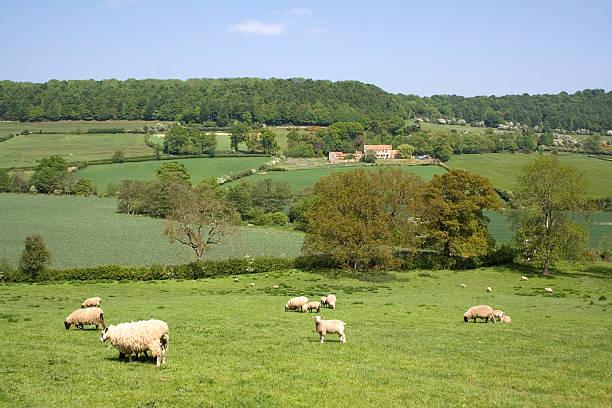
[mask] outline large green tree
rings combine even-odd
[[[250,130],[249,126],[243,122],[238,122],[232,126],[230,131],[231,133],[230,139],[231,149],[237,153],[239,144],[240,143],[246,140]]]
[[[525,258],[542,268],[542,273],[546,275],[550,274],[550,267],[556,261],[564,259],[576,259],[583,256],[588,237],[588,231],[586,227],[575,222],[572,217],[588,215],[589,206],[586,193],[587,184],[585,175],[570,165],[562,165],[555,156],[542,156],[522,168],[517,181],[520,189],[517,196],[517,209],[509,212],[509,220],[515,232],[513,242]]]
[[[487,227],[489,219],[483,214],[483,210],[499,210],[500,206],[493,186],[487,178],[462,170],[453,170],[440,175],[436,175],[428,184],[424,199],[423,225],[428,235],[427,239],[432,246],[438,249],[447,256],[473,257],[486,254],[495,243]]]
[[[20,261],[20,269],[32,279],[35,278],[37,273],[45,268],[45,267],[49,262],[51,258],[51,253],[47,250],[42,237],[36,234],[37,235],[27,236],[24,242],[25,247],[22,253]]]
[[[57,155],[53,155],[49,157],[41,159],[30,181],[40,193],[51,193],[56,190],[65,191],[69,190],[70,175],[67,170],[67,164],[64,159]]]

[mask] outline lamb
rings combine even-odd
[[[239,280],[238,278],[234,278],[234,282],[236,283],[240,281]]]
[[[279,289],[279,286],[278,285],[274,285],[273,288],[274,289]]]
[[[318,313],[320,310],[321,305],[319,301],[314,301],[303,305],[302,307],[302,311],[304,312],[308,312],[315,309]]]
[[[326,303],[328,307],[335,310],[336,306],[336,299],[335,295],[331,294],[328,294],[326,298]]]
[[[324,308],[327,304],[326,300],[326,296],[322,296],[321,299],[320,303]]]
[[[521,280],[523,281],[527,281],[529,279],[525,276],[521,276]]]
[[[346,336],[344,332],[344,326],[347,324],[339,320],[324,320],[324,318],[320,316],[314,316],[315,322],[315,326],[316,330],[320,335],[320,342],[323,343],[324,341],[324,336],[328,333],[336,333],[340,336],[340,340],[342,343],[346,343]]]
[[[95,297],[93,298],[89,298],[84,301],[81,305],[82,308],[85,308],[93,306],[98,307],[99,307],[101,302],[101,298],[99,297]]]
[[[119,352],[121,358],[127,355],[131,364],[132,360],[132,354],[136,355],[150,351],[152,355],[156,357],[156,365],[165,364],[169,341],[168,324],[160,320],[152,319],[152,320],[123,323],[116,325],[112,325],[104,329],[101,336],[100,341],[104,342],[109,339],[111,343]]]
[[[468,310],[464,315],[464,321],[467,322],[471,319],[474,319],[474,322],[476,322],[476,318],[484,319],[487,323],[490,318],[493,323],[495,320],[493,316],[493,310],[490,306],[482,305],[477,305],[479,306],[474,306],[468,309]]]
[[[462,283],[459,285],[463,288],[466,288],[466,284]]]
[[[510,316],[504,314],[502,317],[501,321],[506,323],[510,323],[511,321],[511,320]]]
[[[301,297],[295,297],[290,299],[287,303],[285,307],[285,311],[291,310],[294,309],[301,310],[302,306],[307,303],[308,303],[308,298],[303,296],[299,296]]]
[[[255,284],[252,282],[248,285],[251,287],[254,287]]]
[[[494,310],[493,311],[493,318],[494,320],[501,321],[504,315],[504,312],[501,310],[496,310],[498,309]]]
[[[66,318],[64,322],[66,330],[69,330],[70,326],[74,324],[74,325],[82,330],[84,325],[95,325],[96,330],[98,330],[100,323],[105,329],[105,324],[103,314],[103,310],[99,308],[93,307],[95,308],[84,308],[78,309],[73,312]]]
[[[549,287],[548,287],[544,289],[546,290],[545,291],[548,293],[553,293],[553,289]]]
[[[487,287],[486,290],[488,292],[492,292],[492,291],[491,287]]]

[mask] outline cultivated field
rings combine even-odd
[[[540,157],[536,154],[488,153],[490,154],[475,154],[453,155],[446,165],[454,169],[464,169],[488,177],[495,187],[507,190],[516,190],[516,179],[522,167]],[[562,164],[571,164],[581,171],[585,172],[589,183],[588,194],[592,197],[609,197],[612,193],[612,161],[601,160],[582,155],[558,154],[557,157]]]
[[[163,220],[142,216],[130,216],[116,212],[117,202],[111,198],[88,198],[65,196],[39,196],[8,194],[0,194],[0,259],[4,259],[14,266],[18,265],[26,236],[40,234],[52,256],[51,268],[87,267],[106,264],[137,265],[163,264],[168,265],[187,263],[194,260],[192,253],[185,245],[172,245],[163,234]],[[240,258],[246,255],[257,256],[269,255],[293,257],[299,255],[303,237],[302,233],[290,230],[252,227],[243,227],[238,237],[230,239],[228,243],[214,248],[206,255],[206,259]]]
[[[542,279],[517,266],[458,271],[369,272],[357,275],[290,271],[240,277],[237,284],[229,277],[193,281],[87,282],[0,285],[0,371],[2,375],[0,405],[31,407],[173,407],[177,406],[230,407],[430,407],[434,406],[573,407],[610,407],[612,391],[612,343],[609,336],[612,329],[612,270],[609,264],[598,264],[582,270],[565,269],[556,278]],[[63,320],[88,296],[100,296],[107,324],[158,317],[170,324],[167,364],[159,368],[143,357],[131,364],[118,358],[118,352],[99,341],[101,331],[64,329]],[[332,292],[338,296],[337,310],[321,309],[320,316],[346,321],[347,344],[340,344],[337,335],[328,335],[321,345],[310,314],[283,311],[288,297],[302,294],[314,299]],[[463,323],[463,313],[474,304],[488,304],[512,316],[512,324]],[[544,294],[543,287],[554,287],[555,294]],[[529,274],[528,282],[519,281],[522,274]],[[494,287],[492,293],[485,293],[486,286]]]
[[[126,130],[135,130],[141,128],[146,125],[151,126],[158,123],[169,124],[174,122],[134,120],[136,121],[121,120],[101,121],[65,121],[45,122],[0,122],[0,137],[12,133],[20,133],[24,130],[28,130],[32,133],[37,133],[40,131],[46,132],[77,133],[86,132],[91,129],[123,128]]]
[[[75,177],[91,179],[99,192],[104,192],[109,183],[118,183],[124,179],[149,180],[156,177],[156,169],[169,162],[165,160],[161,161],[155,161],[132,162],[116,163],[112,164],[89,166],[75,173]],[[193,184],[197,184],[206,178],[213,177],[217,178],[224,175],[235,174],[248,169],[256,169],[262,164],[272,160],[268,157],[232,157],[228,158],[204,158],[178,159],[174,160],[184,165],[187,169]]]

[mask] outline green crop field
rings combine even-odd
[[[75,177],[91,179],[99,192],[103,192],[110,182],[118,183],[124,179],[147,180],[153,179],[156,175],[156,169],[169,162],[165,160],[161,161],[128,162],[89,166],[75,173]],[[270,157],[230,157],[228,158],[202,158],[178,159],[174,160],[184,165],[191,177],[192,183],[196,184],[209,177],[220,177],[224,175],[235,174],[248,169],[256,169],[262,164],[270,161]]]
[[[579,271],[566,266],[557,277],[544,279],[518,266],[459,271],[337,273],[286,271],[241,276],[238,284],[230,277],[185,281],[113,282],[79,282],[44,284],[0,284],[0,371],[2,375],[0,406],[86,407],[420,407],[449,406],[490,407],[610,407],[612,391],[612,341],[612,269],[609,264],[595,264]],[[153,318],[164,320],[169,324],[169,345],[166,364],[159,367],[143,356],[132,363],[118,359],[118,351],[100,342],[100,330],[64,330],[63,320],[88,296],[101,296],[106,324]],[[346,344],[341,344],[336,334],[328,334],[321,345],[311,314],[283,311],[288,298],[302,294],[313,300],[329,293],[337,294],[337,310],[321,309],[320,316],[345,321]],[[463,323],[463,312],[476,304],[487,304],[506,311],[513,323]],[[555,292],[547,295],[542,288],[551,286]],[[529,281],[519,281],[523,274],[529,275]]]
[[[25,237],[34,234],[40,234],[52,256],[51,268],[85,267],[105,264],[138,265],[165,264],[165,265],[186,263],[194,260],[192,252],[185,246],[172,245],[163,234],[163,220],[140,216],[130,216],[116,212],[116,200],[108,198],[85,198],[65,196],[39,196],[8,194],[0,194],[0,259],[4,259],[14,266],[18,265]],[[247,254],[253,256],[272,255],[293,257],[299,255],[304,234],[296,231],[254,227],[243,227],[239,236],[230,238],[227,244],[214,247],[210,253],[206,255],[206,259],[221,259],[242,257]]]
[[[158,123],[169,124],[173,122],[132,120],[90,121],[65,121],[43,122],[26,122],[0,121],[0,137],[12,133],[20,133],[24,130],[28,130],[32,133],[38,133],[39,131],[48,132],[75,133],[86,132],[91,129],[122,128],[126,130],[135,130],[146,125],[151,126]]]
[[[453,155],[446,165],[454,169],[464,169],[488,177],[496,187],[507,190],[516,190],[516,179],[522,167],[540,156],[536,154],[488,153],[490,154],[471,154]],[[558,154],[557,157],[562,164],[571,164],[581,171],[585,172],[589,184],[588,193],[591,197],[610,197],[612,193],[612,161],[605,161],[581,155]]]
[[[256,181],[269,178],[275,181],[284,181],[290,184],[291,188],[295,191],[302,189],[305,187],[314,185],[322,177],[327,176],[335,172],[344,171],[350,171],[356,168],[364,168],[371,171],[375,171],[384,167],[380,166],[365,166],[361,164],[355,164],[353,165],[330,165],[326,167],[299,170],[281,171],[270,171],[265,174],[257,174],[245,179],[249,181]],[[431,179],[435,174],[443,174],[445,170],[437,166],[392,166],[393,169],[399,169],[416,174],[427,180]],[[241,182],[238,180],[231,183],[225,185],[234,185]]]

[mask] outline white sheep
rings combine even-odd
[[[494,310],[493,311],[493,319],[496,319],[497,321],[501,321],[504,315],[504,312],[501,310],[496,310],[498,309]]]
[[[304,296],[299,296],[301,297],[295,297],[290,299],[287,303],[285,307],[285,311],[291,310],[294,309],[301,310],[302,306],[307,303],[308,303],[308,298]]]
[[[321,305],[320,302],[316,301],[312,301],[307,303],[302,306],[302,312],[308,312],[314,310],[315,308],[318,313],[320,310]]]
[[[254,287],[255,285],[252,281],[249,285],[250,287]]]
[[[493,310],[490,306],[482,305],[477,305],[479,306],[474,306],[468,309],[468,310],[464,315],[464,321],[467,322],[471,319],[476,323],[476,318],[484,319],[486,323],[490,318],[493,323],[495,320],[493,316]]]
[[[326,304],[329,308],[334,309],[336,308],[336,302],[337,300],[335,295],[331,294],[330,294],[326,296]]]
[[[320,301],[321,305],[321,306],[326,307],[327,304],[326,299],[327,299],[326,296],[322,296]]]
[[[466,284],[465,283],[461,283],[460,285],[462,288],[466,288]]]
[[[529,279],[525,276],[521,276],[521,280],[523,281],[527,281]]]
[[[273,289],[279,289],[279,286],[277,285],[273,285]]]
[[[491,287],[487,287],[486,290],[488,292],[492,292],[492,291]]]
[[[504,314],[501,321],[506,323],[510,323],[511,321],[511,320],[510,316]]]
[[[82,308],[74,311],[66,318],[64,323],[67,331],[73,323],[74,325],[82,330],[84,325],[95,325],[97,331],[100,324],[105,328],[105,326],[103,314],[103,310],[99,308]]]
[[[315,327],[316,331],[320,334],[320,342],[323,343],[324,341],[324,336],[328,333],[336,333],[340,336],[340,340],[342,343],[346,343],[346,336],[344,332],[344,326],[347,324],[339,320],[324,320],[324,318],[320,316],[314,316],[315,322]]]
[[[90,307],[92,306],[99,307],[101,302],[101,298],[99,297],[92,297],[94,298],[89,298],[84,301],[81,305],[82,308]]]
[[[549,287],[548,287],[544,289],[546,290],[545,291],[548,293],[553,293],[553,289]]]
[[[133,354],[145,353],[149,350],[152,355],[156,357],[156,365],[165,364],[169,340],[168,326],[164,321],[153,319],[152,320],[123,323],[116,325],[112,325],[104,329],[100,339],[102,343],[109,339],[111,343],[119,352],[121,358],[127,355],[131,364]]]
[[[238,278],[234,278],[234,282],[237,283],[239,282],[239,279]]]

